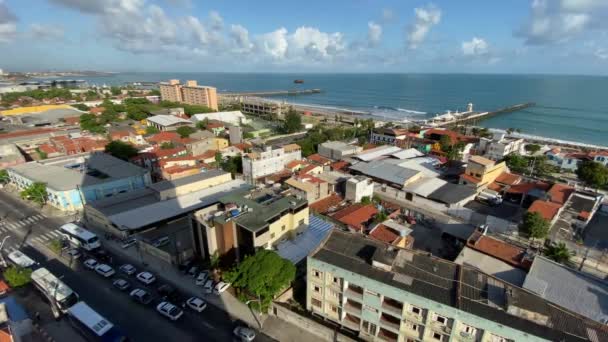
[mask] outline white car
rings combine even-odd
[[[214,291],[213,289],[214,294],[219,295],[227,290],[231,285],[230,283],[226,283],[222,281],[215,286]]]
[[[246,341],[250,342],[254,340],[255,338],[255,333],[252,329],[245,327],[243,327],[239,326],[234,329],[233,333],[241,339],[241,341]]]
[[[99,264],[95,269],[96,272],[106,278],[110,277],[115,274],[115,270],[110,266],[106,264]]]
[[[75,259],[79,259],[81,257],[81,253],[76,249],[71,249],[67,251],[67,255],[71,257],[69,258]]]
[[[207,307],[207,303],[203,300],[200,298],[196,297],[192,297],[188,299],[186,303],[191,309],[200,313],[201,312]]]
[[[200,272],[196,279],[195,284],[199,286],[203,286],[205,284],[209,277],[209,272],[207,271],[202,271],[204,272]]]
[[[203,287],[205,293],[209,294],[213,292],[213,280],[207,280]]]
[[[149,272],[144,271],[137,274],[136,278],[141,282],[147,285],[149,285],[153,283],[156,279],[154,275]]]
[[[176,306],[168,302],[160,302],[162,303],[158,304],[156,308],[159,313],[173,321],[177,320],[178,319],[183,315],[183,311]]]
[[[128,275],[131,275],[135,273],[136,271],[136,269],[133,265],[129,264],[125,264],[121,266],[120,266],[119,270],[124,273]]]
[[[85,259],[84,263],[83,263],[85,267],[91,270],[93,270],[97,267],[98,263],[97,260],[91,258],[86,260]]]

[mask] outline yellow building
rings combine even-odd
[[[217,90],[213,87],[205,86],[199,86],[195,80],[188,80],[185,85],[180,84],[181,81],[173,79],[168,82],[160,82],[159,87],[162,101],[180,102],[192,105],[200,105],[208,107],[216,111],[218,110]]]
[[[182,96],[180,81],[175,79],[173,79],[168,82],[161,82],[159,85],[159,90],[161,94],[161,100],[165,101],[176,102],[182,102],[183,99]]]
[[[67,105],[41,105],[39,106],[20,107],[16,108],[2,111],[0,111],[0,115],[7,116],[42,113],[46,111],[60,109],[74,109],[74,107]]]
[[[216,138],[218,137],[214,138],[214,149],[217,150],[221,150],[229,146],[229,140],[222,138]]]
[[[471,186],[479,189],[484,188],[495,181],[501,174],[508,171],[508,169],[505,162],[496,163],[495,161],[479,156],[471,156],[469,159],[465,173],[460,176],[460,183],[462,184]]]

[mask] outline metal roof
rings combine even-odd
[[[184,177],[173,180],[167,180],[151,184],[148,187],[158,192],[164,191],[170,189],[178,187],[192,183],[216,177],[228,173],[220,169],[214,169]]]
[[[188,120],[178,117],[174,115],[156,115],[154,116],[148,117],[146,120],[157,124],[163,126],[169,126],[182,123],[187,124],[192,124],[192,122]]]
[[[391,183],[402,185],[420,173],[420,171],[403,167],[382,161],[378,161],[374,162],[360,162],[350,167],[351,170],[356,171],[368,176]]]
[[[432,193],[447,183],[447,182],[438,178],[425,177],[408,184],[404,189],[405,191],[414,193],[419,196],[428,197]]]
[[[387,156],[393,154],[402,150],[401,148],[395,146],[385,145],[360,152],[353,157],[363,161],[370,161],[383,156]]]
[[[330,232],[334,226],[333,224],[323,220],[317,216],[311,215],[309,217],[309,226],[302,234],[298,235],[292,240],[287,240],[278,244],[277,247],[277,251],[280,256],[296,264],[307,257],[309,253],[317,248]]]
[[[476,268],[485,273],[490,274],[500,279],[517,286],[522,286],[526,277],[526,272],[518,268],[512,266],[498,259],[475,250],[469,247],[465,246],[460,253],[454,262],[461,265],[468,265]]]
[[[408,149],[399,151],[390,155],[393,157],[399,159],[409,159],[424,156],[424,154],[416,149],[414,148],[410,148]]]

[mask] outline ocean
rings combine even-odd
[[[193,79],[204,85],[215,86],[220,92],[231,91],[290,90],[320,88],[321,94],[271,97],[297,103],[343,108],[367,112],[380,117],[398,120],[410,118],[420,119],[429,118],[447,111],[465,110],[468,103],[474,103],[474,111],[492,111],[506,106],[533,101],[537,106],[516,112],[501,114],[480,122],[484,127],[504,129],[511,128],[520,129],[522,133],[604,146],[608,145],[608,77],[540,75],[436,74],[321,74],[245,73],[118,73],[110,76],[96,77],[78,77],[95,84],[121,85],[125,82],[144,81],[160,81],[175,78],[183,80]],[[294,79],[302,79],[304,84],[294,84]]]

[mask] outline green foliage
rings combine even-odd
[[[72,99],[72,95],[68,89],[58,88],[51,88],[43,90],[41,89],[32,90],[21,92],[15,92],[7,93],[2,95],[2,103],[6,105],[11,104],[16,101],[21,97],[30,97],[38,100],[58,98],[65,100],[69,100]]]
[[[388,217],[388,215],[383,211],[379,211],[374,217],[374,222],[381,222],[385,221]]]
[[[31,276],[32,270],[28,268],[23,268],[15,266],[9,266],[3,273],[4,278],[12,288],[15,288],[23,286],[31,282]]]
[[[250,139],[254,138],[254,135],[250,132],[247,132],[243,133],[243,138],[246,139]]]
[[[608,168],[597,162],[593,161],[584,161],[579,164],[576,173],[579,179],[586,183],[588,185],[595,188],[602,188],[608,185]]]
[[[221,153],[222,152],[216,151],[215,156],[215,162],[218,168],[219,168],[222,162],[223,158],[223,157]]]
[[[46,153],[42,151],[38,148],[35,149],[35,150],[37,153],[40,159],[47,159],[48,157],[47,153]]]
[[[522,231],[527,234],[531,238],[537,238],[541,239],[546,237],[548,234],[550,226],[550,223],[542,217],[539,213],[535,212],[527,212],[524,217],[523,222],[521,226]]]
[[[525,150],[531,154],[534,154],[541,150],[541,146],[537,144],[528,144],[526,145],[525,146]]]
[[[175,148],[175,144],[172,142],[163,142],[160,146],[161,149],[171,149]]]
[[[146,133],[147,135],[151,135],[155,134],[160,133],[160,130],[157,128],[153,126],[147,126],[146,129]]]
[[[207,127],[209,123],[209,119],[207,118],[205,118],[201,121],[197,122],[196,127],[201,130],[206,130]]]
[[[117,158],[127,161],[138,154],[138,150],[130,144],[123,142],[119,140],[116,140],[109,143],[105,146],[105,152],[108,153]]]
[[[221,163],[221,167],[224,171],[229,172],[234,175],[238,173],[242,173],[242,160],[241,156],[236,156],[227,158],[222,162]]]
[[[363,196],[361,199],[361,204],[366,204],[364,205],[371,204],[372,202],[372,201],[370,197],[368,196]]]
[[[79,110],[84,111],[89,111],[90,109],[87,105],[80,103],[76,103],[78,104],[71,104],[71,106]]]
[[[61,239],[54,239],[49,242],[49,247],[53,252],[57,254],[61,254],[63,244]]]
[[[233,284],[232,286],[249,294],[260,298],[263,303],[268,303],[294,280],[296,269],[294,265],[288,260],[282,258],[275,252],[270,250],[260,249],[254,255],[248,256],[239,264],[231,270],[224,274],[224,280]]]
[[[560,242],[556,245],[551,245],[545,250],[544,254],[549,258],[559,263],[563,263],[564,264],[571,260],[569,259],[572,257],[573,253],[569,250],[564,242]]]
[[[10,178],[7,170],[5,169],[1,169],[0,172],[0,183],[3,184],[7,184],[10,180]]]
[[[152,89],[149,93],[150,96],[160,96],[161,94],[159,90],[157,89]]]
[[[82,114],[80,117],[80,126],[81,130],[86,130],[92,133],[103,133],[105,132],[105,128],[99,121],[97,117],[93,114]]]
[[[88,101],[98,100],[100,97],[100,96],[96,91],[92,90],[88,90],[84,95],[85,95],[85,100]]]
[[[447,135],[443,135],[440,137],[439,144],[440,146],[442,151],[445,152],[451,147],[453,142],[451,141],[451,137]]]
[[[300,115],[294,109],[290,109],[288,113],[286,114],[282,129],[284,133],[292,133],[300,131],[302,128],[302,119]]]
[[[110,89],[110,90],[112,94],[112,95],[116,96],[121,94],[121,89],[118,87],[112,86]]]
[[[518,154],[508,154],[504,159],[505,162],[509,169],[514,172],[519,173],[523,173],[527,171],[528,167],[528,159]]]
[[[42,206],[45,204],[48,198],[47,187],[45,183],[38,182],[34,182],[23,190],[22,190],[20,194],[21,198],[32,201]]]
[[[200,105],[190,105],[182,103],[173,102],[167,101],[161,101],[160,106],[163,108],[180,108],[178,107],[184,108],[184,111],[186,115],[191,116],[195,114],[215,112],[214,110],[208,107]]]
[[[178,133],[182,138],[186,138],[188,137],[196,131],[197,130],[192,127],[188,126],[181,126],[176,129],[176,133]]]
[[[358,138],[365,142],[369,134],[369,130],[373,128],[373,120],[365,120],[361,122],[361,127],[357,129],[349,127],[337,126],[339,127],[326,127],[318,125],[309,131],[305,138],[304,138],[295,142],[302,148],[302,156],[308,156],[317,152],[317,148],[319,144],[329,140],[341,140]]]

